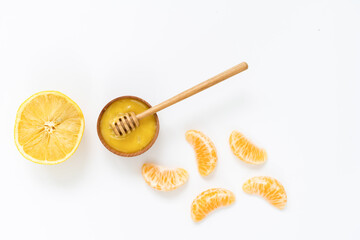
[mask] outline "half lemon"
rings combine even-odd
[[[26,158],[36,163],[43,164],[57,164],[65,161],[75,152],[79,145],[83,135],[85,124],[83,113],[77,104],[67,96],[57,91],[44,91],[35,94],[22,103],[18,110],[16,118],[14,132],[16,145],[21,154]]]

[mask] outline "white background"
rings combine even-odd
[[[359,205],[360,161],[359,157],[360,113],[360,1],[279,1],[84,1],[76,0],[54,1],[0,0],[0,70],[1,92],[0,144],[1,148],[0,173],[0,239],[246,239],[360,239]],[[19,106],[28,96],[43,90],[57,90],[66,94],[79,104],[85,114],[86,128],[79,149],[68,161],[56,166],[37,165],[23,158],[16,149],[13,139],[13,129],[16,112]],[[159,113],[161,129],[157,142],[149,152],[136,158],[121,158],[109,152],[101,145],[96,133],[96,120],[101,109],[109,100],[122,95],[136,95],[156,104],[242,61],[248,61],[249,70]],[[171,193],[157,192],[145,184],[140,171],[142,164],[149,161],[171,167],[182,167],[188,170],[190,177],[187,184]],[[212,176],[203,179],[198,173],[193,151],[183,136],[188,129],[198,129],[207,134],[215,142],[219,157],[218,165]],[[233,191],[237,198],[235,204],[212,213],[203,222],[195,223],[190,218],[190,205],[194,197],[202,191],[212,187],[223,187]],[[251,176],[271,175],[282,182],[288,193],[288,206],[281,212],[259,197],[245,194],[242,190],[242,183]],[[228,145],[229,133],[235,129],[239,130],[268,151],[269,158],[266,164],[258,167],[245,164],[233,156]]]

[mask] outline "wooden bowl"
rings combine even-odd
[[[137,156],[145,152],[149,149],[150,149],[156,140],[158,136],[159,130],[159,121],[158,117],[156,113],[154,115],[156,122],[156,131],[154,136],[150,143],[144,148],[136,152],[132,153],[127,153],[119,151],[111,147],[104,139],[101,133],[100,127],[100,123],[103,115],[104,113],[111,104],[116,101],[122,99],[133,99],[141,102],[148,106],[150,109],[151,105],[149,103],[142,99],[138,97],[132,96],[122,96],[112,100],[108,103],[105,106],[100,113],[98,117],[97,124],[97,133],[99,138],[102,143],[108,150],[117,155],[125,157],[132,157]]]

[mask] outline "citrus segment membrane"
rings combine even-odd
[[[231,205],[235,200],[235,196],[231,191],[221,188],[213,188],[205,191],[200,194],[196,197],[192,203],[191,208],[191,215],[192,219],[196,222],[200,221],[206,217],[209,213],[220,207]]]
[[[287,196],[285,190],[283,186],[279,181],[274,178],[265,176],[261,176],[259,177],[255,177],[251,178],[248,180],[243,184],[243,188],[244,192],[251,194],[256,194],[261,196],[274,206],[280,209],[284,208],[287,202]]]
[[[201,132],[196,130],[188,130],[185,135],[188,142],[193,148],[194,149],[198,165],[198,170],[201,176],[206,176],[213,172],[217,164],[217,160],[218,160],[216,149],[214,144],[211,140],[211,139]]]
[[[254,144],[241,133],[237,131],[233,131],[230,136],[229,141],[230,146],[233,153],[236,156],[241,160],[247,163],[252,164],[260,164],[264,163],[267,159],[267,152],[263,149],[258,147]]]
[[[187,170],[180,168],[167,168],[157,165],[149,163],[145,163],[142,167],[142,174],[146,183],[151,187],[157,190],[162,191],[169,191],[174,190],[187,182],[189,176]]]

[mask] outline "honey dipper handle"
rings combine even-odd
[[[187,90],[161,103],[157,105],[152,107],[141,113],[136,116],[137,119],[141,119],[145,117],[153,114],[178,102],[187,98],[208,88],[235,75],[249,68],[246,62],[243,62],[239,64],[213,77]]]

